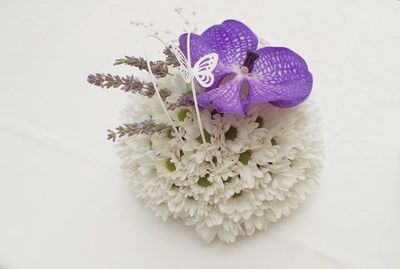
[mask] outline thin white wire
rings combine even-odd
[[[158,97],[165,114],[178,138],[183,142],[183,140],[181,136],[169,114],[168,110],[163,101],[156,84],[154,75],[151,69],[149,58],[147,52],[145,44],[144,46],[144,53],[147,65],[147,66],[151,81]],[[167,46],[163,40],[158,37],[154,35],[147,35],[145,39],[152,38],[154,38],[160,41],[167,47]]]
[[[191,61],[190,42],[190,37],[191,33],[189,31],[187,34],[187,56],[188,66],[190,71],[191,77],[191,85],[193,97],[197,119],[203,144],[207,143],[206,142],[203,128],[200,115],[197,99],[197,94],[195,89],[194,78],[192,71],[191,65]]]

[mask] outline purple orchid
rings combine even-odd
[[[299,55],[287,48],[269,46],[257,49],[258,40],[255,34],[244,24],[235,20],[226,20],[221,24],[212,26],[199,35],[191,33],[191,57],[193,65],[204,55],[214,52],[218,54],[219,58],[218,64],[213,72],[216,81],[197,97],[199,105],[205,108],[211,101],[217,111],[223,113],[232,113],[245,115],[246,107],[251,104],[256,103],[269,102],[276,106],[284,108],[292,107],[301,103],[307,98],[311,91],[313,80],[305,62]],[[179,39],[181,49],[186,56],[187,52],[186,42],[188,34],[182,34]]]

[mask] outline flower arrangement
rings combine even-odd
[[[322,140],[318,108],[308,97],[312,87],[312,77],[304,60],[289,48],[266,46],[258,48],[259,39],[247,26],[237,20],[226,20],[221,24],[212,26],[199,35],[189,31],[179,36],[179,42],[165,42],[164,61],[150,61],[146,58],[126,57],[115,61],[115,65],[126,64],[148,72],[149,76],[139,78],[132,76],[124,77],[98,73],[89,75],[88,82],[103,88],[120,88],[124,91],[134,93],[123,112],[126,123],[108,132],[108,140],[117,141],[118,154],[122,161],[122,170],[137,196],[158,216],[165,220],[171,217],[181,219],[185,224],[194,226],[196,231],[207,243],[216,238],[228,243],[234,242],[238,236],[251,235],[286,216],[301,203],[316,186],[321,168]]]

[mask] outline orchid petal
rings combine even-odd
[[[236,77],[230,81],[223,85],[219,87],[209,91],[201,93],[197,97],[199,105],[203,107],[207,106],[209,102],[213,102],[215,108],[218,112],[223,113],[233,113],[243,115],[245,115],[245,111],[241,99],[241,87],[243,79]]]
[[[243,63],[246,57],[247,51],[253,51],[257,49],[258,44],[258,40],[256,36],[247,26],[240,22],[235,20],[226,20],[221,24],[212,26],[206,30],[201,35],[208,44],[210,48],[214,50],[218,53],[221,62],[226,66],[240,67]]]
[[[213,49],[211,49],[207,42],[202,36],[195,34],[191,34],[190,37],[191,67],[194,67],[195,63],[202,57],[210,53],[215,52],[217,52]],[[180,47],[184,55],[187,57],[187,38],[188,34],[184,33],[179,37],[179,41]]]
[[[256,51],[260,56],[256,61],[252,73],[252,77],[248,78],[249,89],[249,93],[245,102],[246,105],[254,103],[266,102],[270,102],[274,105],[280,107],[291,107],[297,105],[305,100],[310,93],[313,81],[312,76],[308,69],[307,65],[303,59],[297,54],[289,49],[281,47],[266,47]]]

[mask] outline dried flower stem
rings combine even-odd
[[[130,136],[139,134],[143,133],[144,134],[151,135],[157,132],[160,132],[167,129],[170,129],[171,127],[165,124],[159,123],[155,123],[154,121],[150,120],[145,120],[145,121],[137,123],[131,123],[116,127],[116,131],[107,129],[108,133],[108,140],[113,140],[111,141],[115,142],[117,138],[120,138],[124,136]]]

